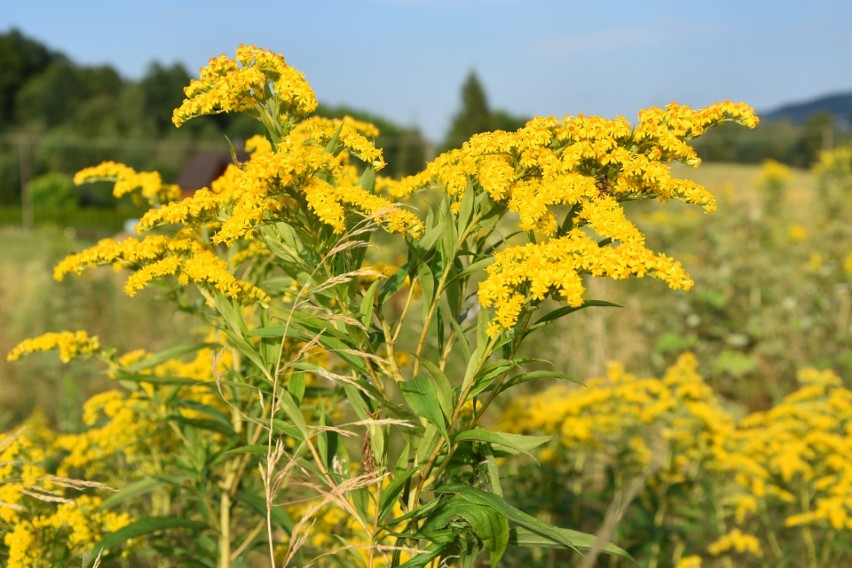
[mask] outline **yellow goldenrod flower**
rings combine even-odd
[[[108,161],[95,166],[81,170],[74,176],[74,183],[79,186],[83,183],[102,181],[114,181],[113,195],[117,198],[130,194],[138,204],[140,197],[145,200],[148,204],[155,205],[167,203],[180,199],[181,195],[180,188],[174,184],[164,184],[159,173],[155,172],[137,172],[132,168],[116,162]]]
[[[667,282],[672,288],[688,288],[693,284],[678,262],[644,248],[644,237],[626,217],[619,202],[635,198],[678,199],[701,206],[707,213],[715,210],[715,198],[697,183],[672,178],[670,164],[673,160],[697,166],[700,161],[688,141],[720,122],[733,121],[752,127],[758,122],[753,110],[745,104],[725,101],[697,111],[676,103],[640,112],[638,124],[633,128],[624,118],[611,119],[581,116],[534,118],[516,132],[492,132],[475,135],[460,148],[440,155],[420,173],[397,182],[384,183],[391,195],[401,197],[438,182],[457,205],[466,191],[484,191],[496,203],[504,203],[509,211],[517,214],[521,231],[545,237],[532,244],[515,246],[498,252],[479,293],[484,306],[499,306],[489,332],[493,334],[516,323],[518,314],[529,302],[540,301],[550,293],[574,306],[581,305],[583,289],[580,273],[617,278],[650,274]],[[577,229],[586,227],[614,246],[601,246]]]
[[[752,535],[743,534],[738,528],[733,530],[719,538],[707,547],[707,551],[712,555],[717,556],[726,552],[733,551],[742,554],[750,554],[757,557],[762,557],[763,555],[758,539]]]
[[[302,116],[314,111],[317,105],[315,95],[301,73],[289,66],[281,55],[249,45],[241,45],[237,50],[235,59],[230,59],[223,55],[210,60],[207,66],[201,69],[199,79],[193,81],[185,89],[186,100],[173,112],[173,121],[176,126],[180,126],[192,118],[203,115],[227,112],[265,112],[256,110],[258,106],[263,106],[273,97],[283,104],[282,113],[297,116]]]
[[[61,362],[66,363],[80,356],[94,354],[100,350],[100,345],[97,337],[90,337],[87,332],[81,330],[75,332],[67,331],[55,333],[55,332],[46,333],[40,336],[22,341],[6,356],[8,361],[18,361],[24,356],[31,353],[48,351],[58,349]]]
[[[675,568],[702,568],[702,560],[700,556],[695,555],[691,555],[683,558],[675,565]]]

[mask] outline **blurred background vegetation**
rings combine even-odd
[[[848,388],[852,379],[852,298],[852,223],[852,132],[852,95],[829,97],[764,113],[756,130],[720,126],[694,144],[705,162],[697,169],[677,166],[677,174],[704,184],[719,200],[718,212],[709,216],[686,204],[628,203],[627,211],[647,236],[650,247],[681,259],[697,284],[691,293],[672,292],[653,280],[590,281],[588,297],[614,302],[623,307],[583,310],[559,323],[560,328],[528,348],[528,355],[550,359],[558,369],[582,380],[604,374],[608,360],[617,360],[639,376],[659,376],[685,351],[695,352],[700,373],[734,417],[774,407],[796,389],[796,372],[806,367],[835,370]],[[182,313],[162,313],[153,288],[131,300],[122,293],[123,276],[105,269],[58,283],[51,280],[53,266],[68,253],[80,251],[100,237],[117,235],[139,212],[130,201],[115,201],[108,185],[72,186],[73,172],[104,160],[120,161],[140,170],[156,170],[172,182],[198,152],[227,152],[226,136],[237,145],[259,129],[243,115],[221,115],[174,128],[169,119],[192,76],[183,66],[153,64],[139,81],[124,80],[111,66],[85,67],[14,30],[0,35],[0,353],[5,354],[22,339],[50,331],[86,329],[120,351],[165,349],[196,331]],[[94,365],[83,361],[65,368],[49,353],[11,365],[0,357],[0,429],[8,429],[39,409],[61,432],[79,431],[81,403],[109,384]],[[318,114],[331,117],[348,115],[377,124],[388,167],[383,173],[398,177],[418,171],[438,152],[455,147],[475,133],[494,129],[515,130],[527,119],[489,106],[486,90],[472,70],[461,87],[459,109],[444,140],[427,141],[416,126],[402,125],[356,109],[321,105]],[[563,482],[564,472],[551,466],[547,483]],[[523,503],[526,485],[519,483],[512,498]],[[544,501],[526,504],[534,511],[546,509]]]
[[[683,204],[636,204],[635,214],[653,246],[683,260],[698,284],[692,294],[666,293],[657,282],[590,282],[596,297],[617,302],[625,307],[577,313],[550,345],[535,346],[563,358],[554,362],[579,378],[602,373],[608,359],[619,359],[635,372],[660,373],[681,351],[695,351],[711,384],[722,394],[751,408],[765,407],[789,392],[797,370],[804,366],[833,367],[844,377],[852,376],[852,348],[849,341],[850,265],[848,232],[850,175],[810,171],[821,150],[849,143],[852,97],[839,96],[782,108],[764,117],[756,130],[720,127],[695,143],[705,163],[697,171],[685,167],[679,172],[704,184],[720,198],[719,213],[708,217]],[[220,115],[175,129],[169,119],[192,75],[180,65],[162,66],[154,62],[139,81],[127,81],[109,66],[84,67],[13,29],[0,36],[0,338],[0,352],[6,353],[18,340],[46,331],[80,327],[127,344],[118,348],[159,347],[181,332],[173,314],[156,314],[142,298],[129,303],[120,290],[121,278],[107,272],[57,284],[50,280],[50,269],[63,255],[82,248],[96,238],[114,235],[138,212],[130,201],[115,201],[107,184],[73,187],[73,172],[104,160],[119,160],[139,170],[156,170],[173,181],[197,152],[226,152],[225,136],[237,144],[258,131],[256,123],[241,115]],[[456,147],[477,131],[520,128],[527,118],[490,108],[484,87],[472,70],[461,87],[460,106],[443,141],[427,141],[418,129],[350,108],[320,105],[319,114],[335,118],[347,114],[375,123],[382,132],[376,144],[385,150],[388,175],[401,176],[419,171],[437,152]],[[62,371],[35,357],[32,363],[0,366],[4,388],[0,397],[0,423],[17,422],[38,406],[72,414],[97,381],[58,402],[52,389],[29,389],[32,379],[70,390],[79,367]],[[26,192],[38,233],[18,230],[27,221],[22,195]]]

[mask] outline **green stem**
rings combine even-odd
[[[219,542],[218,550],[219,554],[217,567],[221,568],[230,568],[230,562],[231,553],[230,542],[230,519],[231,499],[228,491],[224,491],[220,493]],[[226,484],[232,480],[226,479]]]
[[[457,240],[452,257],[446,264],[437,285],[428,311],[423,323],[423,327],[419,338],[415,352],[417,356],[414,362],[413,375],[416,376],[419,369],[419,360],[417,359],[422,353],[432,320],[437,309],[439,301],[445,289],[447,279],[454,265],[453,261],[457,255],[462,245],[470,235],[473,229],[478,223],[482,214],[478,214],[473,217]]]
[[[776,535],[774,528],[774,523],[769,519],[764,502],[761,502],[759,512],[761,521],[765,527],[770,548],[773,554],[779,562],[783,559],[784,554]]]
[[[488,397],[481,406],[478,412],[474,412],[474,425],[484,413],[500,392],[500,388],[510,373],[507,371],[500,376],[493,384]],[[531,317],[531,311],[525,311],[522,316],[521,320],[517,326],[518,329],[525,329]],[[521,344],[522,339],[518,335],[513,342],[509,357],[510,359],[514,358]]]
[[[409,500],[410,509],[414,507],[418,501],[422,491],[427,485],[431,484],[430,475],[439,456],[445,442],[444,438],[440,436],[437,440],[434,448],[426,465],[420,474],[418,483]],[[471,379],[470,383],[461,394],[455,407],[451,418],[449,422],[453,425],[458,417],[470,392],[475,384]],[[473,372],[473,377],[479,371],[484,363],[489,357],[497,340],[496,337],[490,339]],[[449,455],[448,455],[438,472],[442,471],[445,466],[449,461]]]
[[[668,501],[666,492],[664,491],[661,497],[661,503],[654,517],[654,523],[655,531],[659,534],[659,530],[663,525],[664,520],[667,513],[667,509]],[[651,557],[647,568],[656,568],[660,561],[659,555],[662,547],[659,537],[653,542]]]
[[[809,568],[818,568],[819,565],[817,559],[816,547],[813,535],[808,525],[803,525],[803,538],[804,538],[808,554],[808,564]],[[803,483],[800,498],[801,505],[803,512],[809,512],[810,508],[810,496],[808,491],[807,484]]]

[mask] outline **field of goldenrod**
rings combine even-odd
[[[793,172],[774,161],[752,169],[710,168],[699,182],[669,163],[700,164],[689,141],[725,120],[754,127],[757,120],[749,106],[724,102],[697,111],[677,104],[641,111],[638,125],[595,117],[535,118],[517,132],[482,133],[401,182],[375,176],[384,163],[370,124],[308,116],[317,104],[309,84],[278,54],[243,45],[235,58],[216,57],[185,90],[187,97],[172,117],[177,126],[204,114],[243,112],[260,121],[268,133],[251,140],[251,158],[184,200],[160,175],[109,162],[79,172],[77,182],[113,179],[117,196],[131,193],[152,206],[137,225],[144,236],[104,239],[80,252],[67,234],[8,235],[22,250],[1,261],[0,313],[7,326],[0,343],[14,367],[4,366],[3,431],[0,440],[0,556],[10,567],[80,565],[217,566],[357,566],[592,565],[601,551],[604,563],[686,567],[759,565],[844,566],[852,549],[852,418],[850,319],[849,191],[852,186],[852,149],[825,151],[810,172]],[[122,282],[110,273],[76,285],[64,278],[104,264],[130,271],[122,287],[129,297],[159,288],[128,309],[117,297]],[[424,219],[393,199],[438,190]],[[75,372],[42,359],[42,351],[57,351],[60,364],[84,359]],[[50,292],[44,281],[48,263],[61,286]],[[719,211],[713,221],[675,204]],[[373,257],[372,233],[386,245]],[[682,201],[660,210],[652,201]]]

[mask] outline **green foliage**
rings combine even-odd
[[[652,185],[640,175],[621,178],[613,163],[669,175],[661,158],[692,162],[687,134],[729,119],[752,125],[757,120],[748,105],[723,103],[702,114],[676,105],[658,110],[635,131],[623,120],[566,119],[581,135],[558,138],[566,123],[540,119],[551,140],[534,128],[494,135],[502,146],[519,150],[506,160],[471,143],[444,164],[449,170],[407,180],[426,189],[440,188],[422,218],[376,192],[381,154],[361,132],[373,132],[370,126],[307,116],[317,104],[310,86],[276,54],[241,45],[235,61],[217,60],[190,89],[175,115],[180,123],[205,115],[237,110],[266,129],[247,161],[229,166],[212,190],[181,199],[164,191],[161,177],[110,164],[82,175],[93,180],[109,179],[150,205],[139,224],[143,238],[107,239],[60,262],[54,273],[58,279],[100,264],[129,269],[128,295],[155,284],[163,314],[184,314],[193,320],[179,339],[151,351],[117,349],[82,331],[51,332],[22,342],[9,352],[10,361],[38,351],[59,350],[61,360],[97,360],[115,388],[87,399],[76,419],[81,430],[62,433],[30,422],[30,434],[3,436],[4,495],[11,494],[14,532],[2,545],[12,568],[54,557],[83,564],[119,561],[124,554],[137,564],[239,567],[260,559],[273,565],[437,566],[452,563],[469,568],[486,559],[496,566],[517,547],[629,558],[604,526],[596,536],[556,526],[517,507],[504,489],[506,456],[531,457],[551,436],[499,431],[489,421],[500,395],[539,379],[573,380],[539,355],[524,357],[520,349],[564,318],[609,302],[585,300],[581,275],[607,275],[615,279],[649,273],[681,288],[689,283],[679,264],[644,247],[642,234],[626,219],[619,203],[643,197],[678,197],[710,206],[710,198],[689,184]],[[568,171],[555,181],[520,159],[547,154]],[[374,238],[381,234],[399,250],[398,267],[382,267]],[[549,183],[555,192],[545,204],[526,182]],[[77,478],[104,480],[86,485],[83,496],[69,496]],[[513,235],[506,230],[515,212],[528,226]],[[125,491],[105,500],[102,491],[107,481]],[[466,97],[471,108],[485,95],[472,87]],[[620,193],[600,181],[612,172]],[[559,261],[574,263],[570,273],[557,273]],[[575,183],[577,192],[563,191],[562,182]],[[497,280],[489,291],[482,278]],[[548,297],[566,306],[552,309]],[[30,499],[37,490],[50,499]]]
[[[467,76],[461,88],[461,107],[453,118],[448,132],[442,146],[442,150],[447,150],[459,147],[474,134],[495,130],[515,131],[526,123],[527,119],[515,116],[503,110],[492,110],[489,105],[484,87],[475,72],[471,71]]]
[[[475,134],[491,130],[491,115],[485,91],[475,72],[471,71],[467,76],[461,88],[462,107],[452,120],[445,144],[447,149],[460,147],[462,143]]]
[[[13,29],[8,32],[0,35],[0,132],[9,129],[15,114],[15,102],[18,92],[29,79],[45,70],[51,62],[57,58],[58,54],[54,53],[38,42],[25,37],[20,31]]]
[[[56,172],[49,172],[31,181],[28,188],[31,199],[34,206],[40,208],[56,208],[73,207],[76,202],[76,197],[72,180],[69,176]]]
[[[813,164],[820,150],[850,143],[850,134],[848,129],[841,128],[838,116],[823,113],[815,113],[803,124],[796,124],[786,119],[764,120],[755,129],[746,131],[726,125],[721,126],[713,137],[702,138],[696,141],[695,146],[703,160],[716,162],[757,163],[769,159],[802,168],[807,168]]]

